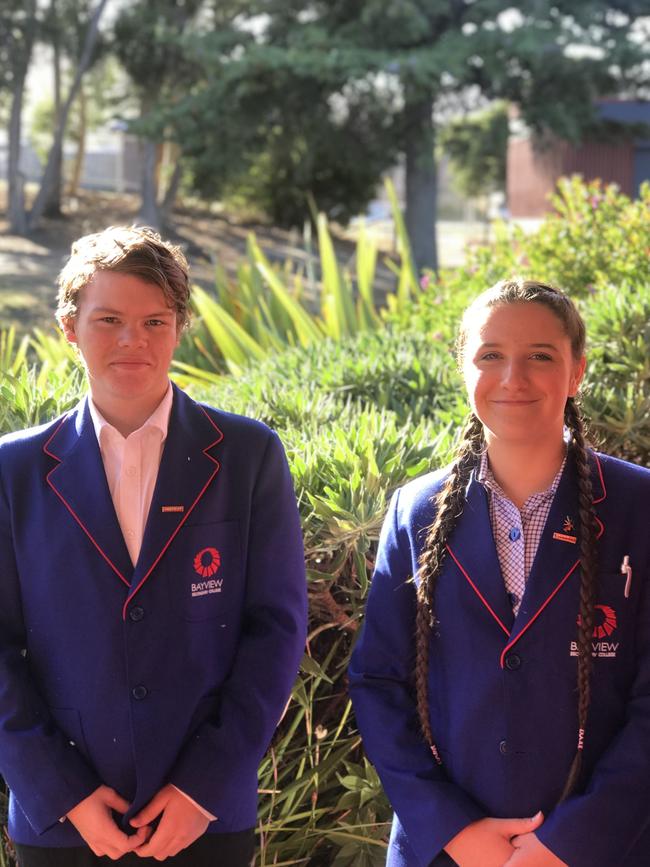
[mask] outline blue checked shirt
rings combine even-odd
[[[486,452],[481,456],[477,479],[486,489],[488,497],[490,519],[498,557],[504,581],[515,615],[519,609],[527,581],[562,473],[566,462],[566,457],[548,490],[530,495],[520,511],[505,494],[495,479],[490,469]]]

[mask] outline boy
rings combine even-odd
[[[0,439],[0,772],[11,790],[9,828],[21,867],[77,867],[117,860],[126,865],[165,860],[177,865],[243,867],[251,862],[256,811],[256,773],[294,681],[305,638],[306,590],[300,525],[288,467],[278,437],[261,423],[198,404],[170,383],[167,371],[189,313],[188,266],[181,252],[148,229],[115,227],[78,240],[59,278],[57,317],[67,339],[78,348],[87,371],[88,393],[77,408],[55,422]]]

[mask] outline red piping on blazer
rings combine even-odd
[[[470,584],[477,595],[501,628],[507,636],[511,635],[509,631],[488,603],[457,558],[451,548],[447,545],[446,547],[448,552],[458,567],[461,572]]]
[[[46,476],[47,483],[64,505],[89,539],[98,552],[109,566],[128,588],[130,586],[130,582],[120,571],[97,542],[77,514],[50,480],[50,476],[57,467],[54,467]],[[44,445],[43,450],[45,454],[61,463],[63,460],[56,455],[49,451],[48,447],[50,443],[58,433],[63,424],[67,421],[69,417],[65,417],[61,422]]]
[[[203,452],[215,465],[215,469],[175,529],[148,570],[133,591],[127,598],[124,604],[122,615],[124,620],[126,619],[127,609],[128,605],[146,581],[193,510],[220,469],[222,464],[206,452],[210,449],[222,441],[224,435],[202,406],[199,407],[220,436],[203,450]]]
[[[208,451],[223,440],[223,434],[204,408],[199,407],[218,434],[217,438],[203,449],[203,453],[215,464],[215,468],[205,484],[171,535],[150,567],[137,586],[125,601],[122,612],[123,621],[126,619],[127,609],[129,603],[147,580],[165,552],[193,510],[220,469],[221,465],[218,460],[209,455]],[[89,539],[100,555],[126,586],[130,588],[130,583],[110,559],[73,509],[49,478],[56,467],[49,472],[45,480],[68,510]],[[49,444],[69,417],[65,417],[60,423],[43,447],[44,452],[50,457],[61,463],[62,459],[48,450]]]
[[[578,558],[565,575],[521,631],[504,647],[500,657],[500,667],[504,668],[506,654],[528,630],[580,564],[580,560]],[[458,560],[448,545],[447,550],[460,570],[489,612],[509,637],[510,633],[490,606],[468,574]],[[603,501],[607,495],[602,469],[598,456],[594,454],[597,469],[602,489],[602,495],[591,501],[595,505]],[[604,531],[604,526],[601,520],[596,515],[596,521],[599,528],[596,539],[600,539]]]

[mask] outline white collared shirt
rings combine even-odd
[[[89,409],[99,446],[109,488],[117,517],[132,563],[136,563],[139,555],[156,482],[164,444],[166,438],[173,397],[171,382],[160,404],[140,428],[125,437],[103,417],[89,396]]]

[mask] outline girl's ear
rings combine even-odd
[[[575,397],[584,376],[586,365],[586,357],[583,355],[578,362],[575,363],[570,383],[569,393],[569,397]]]

